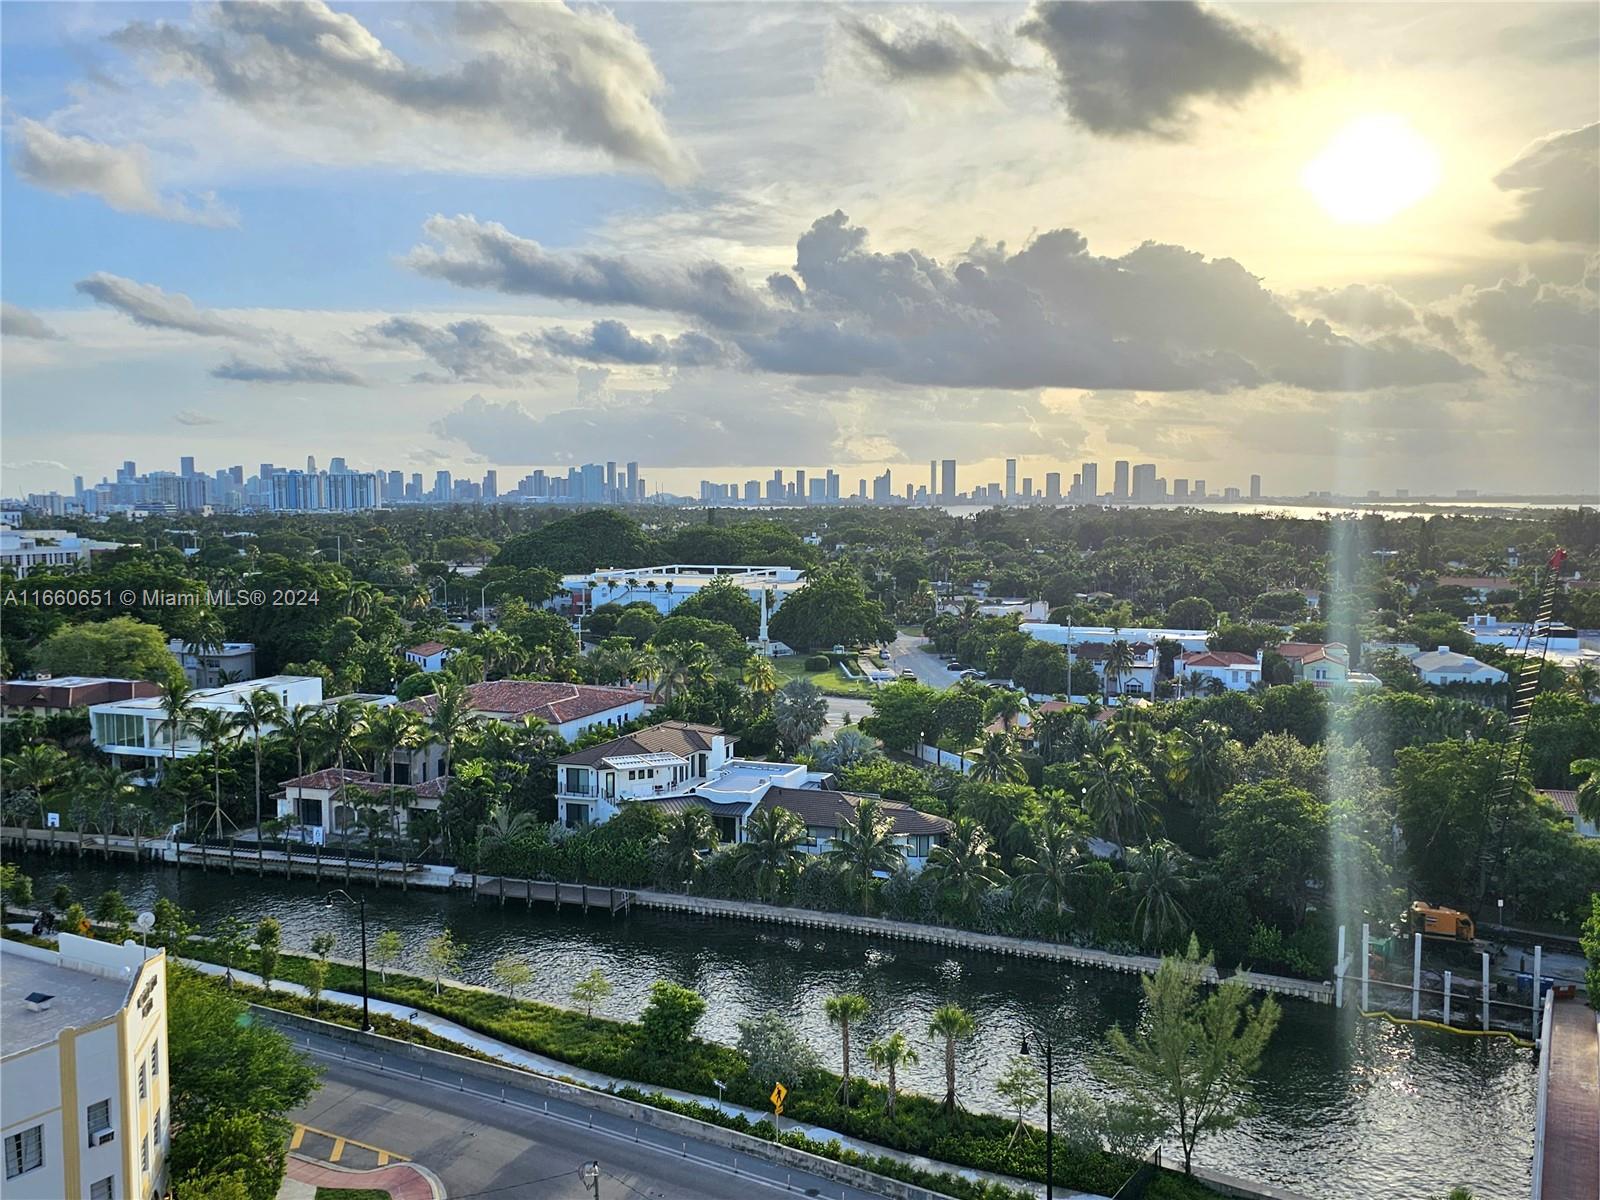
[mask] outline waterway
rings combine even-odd
[[[616,988],[601,1010],[622,1019],[638,1015],[652,981],[664,977],[698,989],[711,1003],[699,1031],[715,1040],[735,1041],[738,1019],[774,1008],[793,1018],[827,1063],[838,1060],[837,1040],[822,1012],[822,997],[843,990],[861,991],[873,1007],[857,1044],[901,1028],[921,1049],[921,1062],[902,1074],[902,1085],[934,1095],[942,1091],[942,1054],[923,1035],[929,1015],[940,1003],[957,1002],[975,1013],[979,1035],[960,1052],[960,1099],[970,1108],[1005,1111],[992,1088],[1023,1032],[1054,1031],[1058,1082],[1096,1089],[1087,1062],[1111,1025],[1138,1020],[1139,983],[1126,976],[896,942],[638,910],[625,917],[480,901],[475,908],[466,896],[368,890],[369,932],[396,928],[415,959],[428,939],[447,928],[466,949],[461,978],[490,985],[493,961],[509,952],[525,957],[539,974],[534,992],[560,999],[582,973],[599,966]],[[1393,1027],[1304,1002],[1285,1001],[1283,1020],[1264,1061],[1257,1092],[1259,1111],[1235,1129],[1202,1141],[1197,1159],[1214,1168],[1335,1200],[1430,1200],[1457,1185],[1468,1185],[1480,1200],[1521,1198],[1529,1192],[1535,1086],[1534,1057],[1504,1041]],[[63,881],[84,900],[118,887],[137,909],[164,895],[196,913],[204,933],[225,916],[279,918],[289,948],[304,948],[315,932],[333,931],[341,958],[359,953],[357,916],[351,907],[326,908],[312,882],[86,863],[32,857],[22,861],[42,899]]]

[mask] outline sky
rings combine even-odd
[[[796,468],[925,484],[929,459],[958,458],[961,490],[999,478],[1007,456],[1032,477],[1126,457],[1219,489],[1262,473],[1266,492],[1600,492],[1600,9],[1592,4],[1327,4],[1053,3],[947,6],[795,4],[0,4],[4,163],[0,171],[0,491],[9,496],[100,479],[127,458],[153,469],[343,458],[356,467],[517,478],[534,467],[636,459],[651,484],[689,493],[702,476],[731,483]]]

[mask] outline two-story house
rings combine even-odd
[[[1332,689],[1348,683],[1350,674],[1349,648],[1342,643],[1289,643],[1279,644],[1275,649],[1289,664],[1294,673],[1294,682],[1309,682],[1322,689]]]
[[[277,799],[277,816],[290,822],[304,841],[323,845],[329,835],[339,835],[360,828],[360,809],[373,804],[388,813],[391,828],[403,834],[416,814],[438,810],[449,780],[440,776],[418,784],[388,784],[372,772],[331,767],[281,782],[282,793]]]
[[[1262,665],[1259,656],[1240,652],[1217,650],[1180,655],[1175,664],[1175,673],[1178,681],[1189,693],[1194,691],[1193,685],[1197,680],[1205,689],[1214,690],[1217,686],[1230,691],[1246,691],[1262,680]]]
[[[736,739],[714,727],[678,722],[665,722],[556,759],[558,819],[569,827],[602,822],[616,815],[621,802],[681,797],[727,771]]]

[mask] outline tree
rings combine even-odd
[[[265,917],[258,924],[255,935],[258,971],[264,989],[270,991],[279,961],[281,948],[281,926],[277,919],[272,917]]]
[[[1137,662],[1137,658],[1131,646],[1125,639],[1117,638],[1110,643],[1103,664],[1105,695],[1108,701],[1114,692],[1120,692],[1122,678],[1132,671]]]
[[[760,608],[741,587],[725,577],[713,581],[675,606],[673,616],[687,616],[723,623],[736,629],[742,639],[752,639],[758,635],[760,622]]]
[[[592,969],[574,985],[571,995],[574,1001],[584,1006],[586,1017],[592,1017],[593,1005],[602,1002],[612,994],[614,987],[599,968]]]
[[[1084,798],[1085,806],[1099,833],[1122,848],[1129,838],[1141,835],[1152,821],[1152,808],[1148,794],[1148,773],[1124,746],[1113,744],[1097,753],[1084,756],[1076,770],[1076,777]]]
[[[1600,757],[1589,757],[1573,760],[1569,771],[1579,782],[1576,799],[1579,813],[1583,819],[1593,824],[1600,824]]]
[[[212,762],[213,790],[213,811],[217,835],[221,836],[223,827],[221,781],[224,749],[237,741],[239,727],[229,714],[221,710],[208,708],[197,710],[189,720],[189,727],[201,741],[202,747],[209,751]],[[187,825],[187,807],[185,815]]]
[[[800,650],[836,645],[861,645],[894,637],[894,627],[886,617],[881,603],[868,597],[859,574],[851,567],[838,565],[811,572],[803,586],[788,596],[769,620],[769,636]]]
[[[862,718],[861,729],[894,750],[908,751],[936,729],[935,706],[940,694],[933,688],[911,681],[897,681],[878,688],[870,701],[872,716]]]
[[[8,808],[23,830],[25,840],[31,817],[37,813],[41,823],[45,824],[46,796],[67,774],[68,756],[57,747],[39,743],[23,746],[19,752],[0,763],[0,786],[4,786]]]
[[[760,807],[746,820],[745,839],[732,850],[736,872],[754,877],[757,898],[770,902],[800,868],[806,856],[801,847],[809,838],[805,824],[794,812],[778,807]]]
[[[307,962],[308,991],[316,1007],[320,1008],[320,997],[324,988],[329,968],[328,958],[335,946],[336,940],[332,933],[322,932],[313,936],[310,946],[314,957]]]
[[[186,945],[195,935],[197,931],[193,913],[185,910],[166,897],[157,898],[153,910],[154,924],[150,935],[152,940],[175,954],[181,953]]]
[[[442,990],[442,979],[458,970],[463,954],[463,949],[455,940],[449,931],[445,930],[427,942],[424,951],[424,956],[434,983],[436,996],[440,995]]]
[[[993,1084],[995,1093],[1016,1112],[1017,1120],[1008,1145],[1013,1144],[1026,1129],[1026,1115],[1039,1106],[1045,1091],[1043,1075],[1027,1056],[1015,1055],[1010,1059],[1006,1070]]]
[[[1036,910],[1047,915],[1053,929],[1057,929],[1072,909],[1071,899],[1074,881],[1082,860],[1082,838],[1063,820],[1046,819],[1036,837],[1032,855],[1018,856],[1012,864],[1019,894],[1030,902]]]
[[[132,925],[136,915],[133,909],[128,905],[121,892],[115,889],[107,889],[96,902],[93,917],[99,924],[113,926],[115,940],[120,943],[130,937]]]
[[[897,1072],[900,1067],[918,1062],[918,1055],[902,1032],[896,1031],[888,1037],[871,1043],[867,1050],[867,1059],[875,1069],[886,1071],[887,1077],[887,1091],[885,1112],[890,1121],[894,1119],[898,1091]]]
[[[303,1104],[317,1087],[318,1071],[297,1054],[287,1039],[268,1024],[247,1021],[245,1005],[232,998],[217,982],[172,962],[168,978],[169,1123],[174,1132],[170,1165],[175,1182],[240,1174],[250,1200],[271,1200],[281,1185],[290,1126],[283,1115]]]
[[[867,999],[858,993],[842,993],[825,998],[823,1005],[829,1023],[840,1030],[841,1044],[842,1079],[840,1094],[843,1105],[848,1109],[851,1099],[851,1076],[850,1033],[852,1023],[864,1018],[869,1010]]]
[[[714,851],[718,843],[718,834],[709,812],[699,805],[692,805],[673,815],[661,835],[664,868],[673,882],[689,885],[704,859]]]
[[[1142,977],[1145,1016],[1131,1037],[1120,1026],[1110,1029],[1104,1053],[1095,1062],[1095,1073],[1134,1102],[1162,1119],[1165,1130],[1176,1130],[1183,1151],[1185,1174],[1191,1173],[1194,1148],[1202,1134],[1233,1128],[1251,1109],[1250,1082],[1281,1015],[1278,1004],[1268,995],[1258,1006],[1249,1007],[1250,988],[1236,976],[1207,991],[1205,980],[1212,957],[1200,958],[1197,940],[1192,936],[1184,956],[1165,956],[1155,974]]]
[[[34,894],[33,882],[30,876],[24,874],[13,864],[0,864],[0,903],[26,908],[32,906]]]
[[[827,699],[817,686],[809,680],[797,678],[789,681],[778,690],[773,699],[773,717],[783,746],[790,754],[796,751],[824,728],[827,714]]]
[[[1272,915],[1287,914],[1296,929],[1303,921],[1310,898],[1309,883],[1326,879],[1329,844],[1329,809],[1313,795],[1276,779],[1260,784],[1240,785],[1221,797],[1215,841],[1221,874],[1247,893],[1269,902]]]
[[[924,872],[925,877],[939,889],[941,898],[953,911],[968,918],[975,915],[984,896],[1004,882],[1006,877],[992,848],[988,831],[979,823],[963,817],[957,820],[953,834],[948,842],[933,848]]]
[[[956,1047],[959,1042],[970,1040],[976,1032],[976,1026],[973,1018],[966,1010],[955,1004],[945,1004],[934,1010],[928,1028],[929,1039],[943,1042],[946,1080],[946,1091],[942,1106],[947,1115],[953,1115],[956,1107]]]
[[[782,1014],[770,1010],[755,1018],[743,1018],[738,1023],[739,1034],[737,1048],[746,1059],[750,1076],[760,1082],[802,1077],[819,1068],[819,1059],[798,1029]]]
[[[771,659],[763,654],[752,654],[745,664],[742,676],[743,685],[763,707],[772,702],[772,698],[777,689],[777,675]]]
[[[1590,912],[1583,925],[1580,943],[1587,963],[1586,978],[1586,989],[1591,1007],[1600,1006],[1600,890],[1590,896]]]
[[[182,678],[181,667],[169,648],[167,637],[161,629],[128,616],[117,616],[104,621],[92,621],[61,626],[42,641],[34,652],[35,663],[54,676],[76,675],[145,680],[163,683]]]
[[[180,673],[161,683],[159,705],[165,717],[164,731],[169,743],[171,764],[176,765],[178,742],[196,709],[195,700],[186,679]]]
[[[1176,629],[1209,630],[1213,627],[1216,619],[1215,609],[1209,601],[1198,597],[1187,597],[1170,604],[1166,610],[1165,621],[1170,627]]]
[[[492,968],[493,974],[497,982],[506,989],[510,998],[515,999],[517,988],[529,985],[534,979],[534,969],[524,960],[513,955],[505,955],[495,961]]]
[[[1026,780],[1026,772],[1022,764],[1015,738],[1008,732],[995,732],[988,735],[974,757],[969,777],[975,781],[991,783],[1020,782]]]
[[[882,756],[875,740],[855,728],[843,727],[830,740],[813,739],[802,755],[816,770],[836,772]]]
[[[651,987],[650,999],[639,1019],[640,1034],[646,1046],[662,1056],[682,1050],[692,1035],[695,1026],[707,1007],[704,998],[693,990],[666,980],[657,980]]]
[[[441,773],[448,775],[450,771],[453,748],[475,721],[469,706],[469,699],[465,687],[452,679],[443,683],[437,691],[427,724],[429,736],[443,748]]]
[[[833,846],[826,853],[827,861],[839,870],[860,900],[863,913],[870,913],[873,883],[877,872],[892,873],[904,864],[904,853],[894,839],[891,819],[876,799],[866,798],[857,802],[854,820],[843,819]]]
[[[384,930],[375,940],[371,949],[371,959],[380,971],[381,978],[387,983],[387,971],[399,961],[403,951],[403,946],[399,933],[394,930]]]
[[[1188,890],[1192,877],[1188,856],[1164,839],[1129,852],[1123,878],[1126,888],[1135,899],[1134,926],[1141,944],[1148,949],[1158,949],[1170,941],[1172,935],[1186,932],[1189,920],[1179,898]]]
[[[212,946],[225,968],[227,982],[231,988],[233,982],[232,971],[241,967],[250,944],[248,928],[243,920],[236,916],[229,916],[222,919],[211,939]]]
[[[264,857],[264,846],[261,835],[262,813],[261,771],[262,757],[262,733],[280,724],[285,714],[283,702],[276,694],[266,689],[256,689],[243,699],[234,720],[241,732],[250,734],[254,760],[255,828],[259,864]]]

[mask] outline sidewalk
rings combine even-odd
[[[753,1122],[770,1119],[771,1113],[696,1094],[604,1075],[515,1047],[461,1026],[441,1017],[372,997],[369,1010],[399,1019],[506,1063],[542,1075],[576,1081],[597,1090],[608,1091],[629,1087],[714,1109],[729,1115],[741,1115]],[[868,1156],[886,1156],[927,1171],[953,1173],[974,1181],[988,1181],[1043,1194],[1042,1185],[950,1164],[860,1141],[827,1128],[782,1120],[782,1132],[798,1132],[818,1142],[830,1142]],[[361,996],[326,990],[321,994],[327,1002],[360,1007]],[[185,959],[184,963],[206,974],[222,977],[226,969],[220,965]],[[276,980],[272,990],[302,996],[309,995],[305,986]],[[1064,1200],[1104,1200],[1095,1194],[1072,1192],[1058,1188],[1056,1194]],[[232,973],[239,981],[259,986],[259,976],[238,969]]]
[[[313,1200],[318,1188],[371,1189],[386,1191],[393,1200],[446,1200],[447,1193],[442,1183],[432,1171],[411,1163],[393,1164],[381,1168],[353,1169],[317,1161],[292,1152],[287,1158],[285,1180],[277,1195],[277,1200]]]

